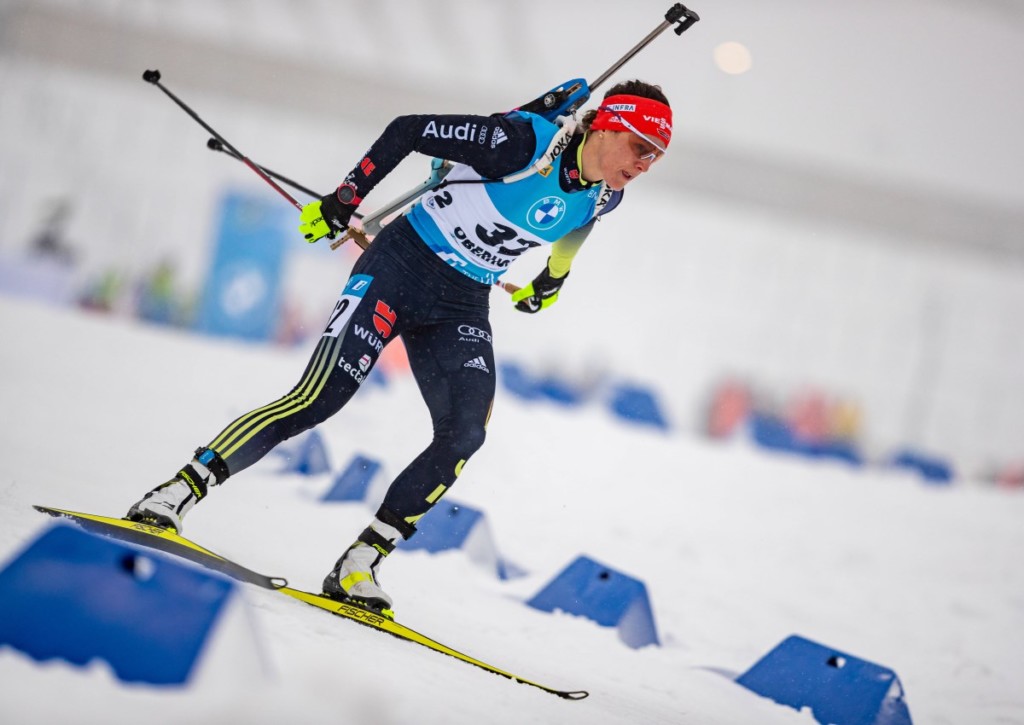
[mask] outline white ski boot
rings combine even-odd
[[[149,492],[139,501],[132,506],[124,518],[130,520],[172,530],[179,535],[182,531],[182,519],[195,505],[207,495],[211,471],[194,459],[191,464],[186,465],[174,478]]]
[[[394,550],[397,541],[412,535],[416,529],[395,516],[385,516],[401,525],[401,529],[375,518],[336,563],[333,569],[325,578],[323,584],[324,595],[333,599],[354,604],[381,614],[393,619],[392,598],[381,588],[378,577],[378,568],[383,559]]]

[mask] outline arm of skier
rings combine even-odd
[[[569,274],[571,263],[594,226],[596,220],[593,220],[582,227],[575,229],[553,243],[548,261],[541,273],[530,283],[512,294],[511,299],[517,310],[529,313],[535,313],[553,304],[557,299],[561,288]]]
[[[394,119],[335,191],[304,207],[301,214],[300,230],[310,243],[344,230],[363,198],[405,158],[415,152],[468,165],[485,177],[498,178],[522,169],[532,160],[536,146],[536,137],[530,121],[518,114],[489,116],[463,115],[407,115]]]

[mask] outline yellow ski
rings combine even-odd
[[[551,688],[502,670],[435,641],[424,635],[401,624],[369,610],[321,596],[288,587],[281,587],[277,591],[338,616],[355,621],[359,623],[450,656],[490,672],[510,679],[516,682],[532,686],[563,698],[575,700],[587,697],[588,693],[584,691],[564,691]]]
[[[364,625],[457,659],[487,671],[542,690],[565,699],[578,700],[588,696],[587,691],[566,691],[554,689],[500,669],[433,640],[405,626],[374,612],[360,607],[289,587],[285,579],[260,574],[221,556],[167,529],[121,519],[36,505],[34,509],[51,516],[65,518],[90,531],[178,556],[243,582],[249,583],[281,593],[332,614]]]
[[[235,579],[269,589],[278,589],[287,585],[287,580],[258,573],[221,556],[167,529],[122,519],[35,505],[36,510],[54,517],[65,518],[90,531],[124,541],[152,548],[175,555]]]

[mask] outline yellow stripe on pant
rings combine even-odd
[[[209,446],[225,460],[261,431],[274,422],[303,410],[313,403],[321,393],[340,355],[341,342],[339,338],[323,338],[305,376],[293,390],[278,400],[242,416],[229,425]]]

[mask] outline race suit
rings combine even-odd
[[[583,134],[569,136],[551,165],[510,184],[500,179],[525,169],[549,152],[559,127],[535,115],[516,112],[502,115],[413,115],[396,118],[346,178],[361,198],[413,151],[455,162],[443,186],[426,193],[410,212],[386,225],[356,263],[299,383],[287,394],[236,419],[198,453],[200,462],[214,461],[218,482],[253,464],[281,442],[320,423],[339,411],[367,378],[385,345],[401,336],[416,381],[431,414],[434,439],[394,480],[381,507],[414,525],[452,485],[468,459],[483,444],[495,390],[495,363],[488,312],[491,286],[523,251],[542,244],[561,246],[560,261],[564,268],[593,226],[598,212],[607,213],[619,203],[621,192],[609,193],[581,179],[580,158]]]

